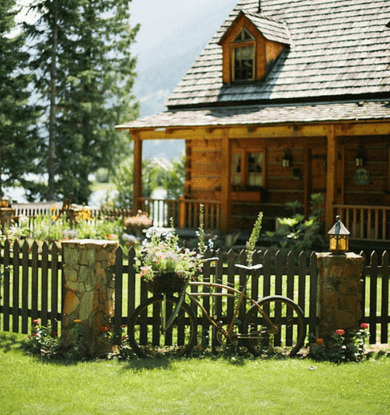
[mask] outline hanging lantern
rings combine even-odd
[[[285,167],[290,167],[292,160],[292,156],[289,149],[286,149],[285,152],[285,154],[282,160],[282,166]]]
[[[333,226],[328,232],[329,238],[329,248],[332,253],[340,255],[346,253],[349,247],[349,237],[350,233],[343,224],[340,220],[340,216],[338,214],[336,217],[336,222]]]
[[[361,167],[365,164],[367,160],[367,156],[365,155],[363,150],[361,146],[358,147],[358,152],[355,158],[355,163],[356,167]]]

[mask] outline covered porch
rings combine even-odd
[[[390,242],[390,124],[387,119],[387,102],[365,103],[347,102],[343,103],[311,104],[304,107],[294,105],[278,107],[257,106],[242,108],[217,108],[205,110],[183,110],[169,111],[116,127],[123,130],[128,130],[134,143],[134,203],[132,207],[134,213],[140,209],[149,213],[160,226],[168,226],[170,216],[180,229],[197,229],[199,222],[199,204],[205,205],[205,228],[227,233],[251,228],[260,210],[264,212],[265,229],[275,229],[278,218],[286,215],[285,202],[300,201],[306,218],[310,213],[310,195],[319,192],[325,197],[323,227],[325,233],[331,228],[338,213],[351,233],[351,240]],[[144,140],[167,140],[184,139],[186,143],[186,178],[184,195],[178,200],[156,200],[142,197],[142,144]],[[358,165],[358,157],[364,157],[363,165]]]
[[[195,200],[187,200],[183,198],[178,200],[164,199],[140,198],[138,202],[138,209],[147,212],[154,220],[155,226],[164,227],[170,227],[169,221],[172,217],[174,222],[179,229],[186,230],[196,230],[199,226],[199,205],[203,203],[205,214],[205,229],[212,231],[221,231],[221,203],[217,201]],[[342,221],[351,233],[350,238],[352,241],[383,242],[390,243],[390,206],[365,206],[343,205],[333,205],[333,219],[339,214]],[[274,230],[277,226],[277,218],[283,216],[285,211],[284,206],[279,206],[267,204],[261,205],[253,205],[251,209],[239,218],[243,223],[253,222],[257,219],[253,212],[261,211],[265,212],[264,221],[266,230]]]

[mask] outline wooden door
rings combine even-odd
[[[326,199],[327,175],[327,168],[326,164],[327,158],[326,149],[326,145],[319,145],[315,147],[306,149],[306,163],[305,186],[305,216],[309,217],[311,204],[310,205],[311,195],[315,193],[321,193],[324,198],[324,203]]]

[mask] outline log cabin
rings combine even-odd
[[[134,210],[151,210],[152,202],[141,197],[142,141],[180,139],[186,142],[186,179],[184,196],[176,201],[164,200],[162,210],[183,228],[196,228],[199,203],[205,204],[206,227],[226,232],[251,228],[259,211],[264,211],[266,225],[271,228],[284,212],[285,202],[300,201],[306,216],[310,213],[310,195],[319,192],[324,196],[324,231],[330,230],[338,213],[351,233],[351,239],[390,242],[390,0],[240,0],[168,99],[166,111],[118,126],[118,130],[128,130],[134,143]]]

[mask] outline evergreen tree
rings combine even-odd
[[[18,183],[27,189],[32,189],[35,185],[28,177],[27,173],[37,173],[38,166],[37,161],[39,150],[36,124],[38,113],[36,108],[28,103],[29,94],[28,87],[31,77],[24,72],[29,56],[25,49],[25,37],[21,34],[11,33],[15,26],[15,17],[17,13],[15,6],[15,0],[1,0],[0,5],[0,197],[3,197],[3,188]]]
[[[63,196],[73,193],[73,201],[80,203],[87,202],[90,194],[89,181],[90,174],[102,166],[111,169],[121,158],[128,156],[130,150],[129,137],[117,132],[113,126],[138,116],[138,106],[131,92],[135,75],[135,59],[129,51],[139,27],[131,28],[129,24],[129,7],[132,0],[37,0],[33,7],[41,15],[36,25],[26,25],[26,29],[34,41],[34,47],[38,52],[30,64],[36,75],[35,84],[41,96],[45,99],[48,119],[47,129],[47,161],[49,178],[48,197]]]

